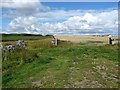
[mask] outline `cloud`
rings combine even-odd
[[[11,22],[9,24],[9,30],[8,31],[12,32],[25,33],[36,33],[37,31],[37,18],[31,16],[29,17],[19,17],[15,19]]]
[[[88,13],[93,12],[95,11],[93,10],[84,10],[86,11],[82,10],[66,10],[68,11],[62,10],[49,10],[51,11],[44,12],[40,12],[35,14],[35,17],[42,19],[44,20],[42,21],[46,21],[57,20],[55,21],[60,20],[65,20],[69,18],[69,17],[76,16],[80,16],[84,15],[85,12],[90,12]]]
[[[118,14],[117,10],[112,10],[114,11],[107,12],[103,12],[94,14],[90,13],[85,13],[84,15],[80,16],[74,16],[69,18],[65,21],[61,23],[51,24],[52,23],[47,23],[43,24],[42,29],[47,30],[51,31],[49,32],[53,34],[55,33],[58,34],[58,35],[63,33],[63,34],[67,33],[65,34],[74,34],[78,35],[76,34],[87,33],[103,33],[101,34],[110,33],[116,33],[117,35],[118,28],[117,30],[118,25],[117,22],[118,24],[117,14],[118,16],[117,12]]]
[[[117,28],[118,26],[118,11],[116,10],[110,10],[112,11],[98,12],[90,12],[92,13],[86,12],[83,14],[74,15],[72,11],[71,17],[70,15],[65,21],[53,23],[51,22],[41,23],[39,17],[31,16],[23,17],[19,17],[13,20],[9,25],[9,32],[27,33],[42,34],[44,35],[45,34],[63,35],[72,35],[89,34],[104,34],[108,33],[113,34],[117,34],[118,30]],[[56,15],[56,19],[57,17],[58,16],[62,16],[59,12],[54,14]],[[63,16],[64,16],[69,13],[71,12],[69,11],[68,13],[67,10],[65,14],[63,14]],[[49,18],[51,17],[46,17]],[[58,14],[60,15],[57,15]]]
[[[5,8],[3,9],[9,9],[15,11],[12,13],[17,13],[18,16],[18,14],[21,15],[28,15],[37,13],[41,10],[42,11],[49,10],[50,8],[46,6],[43,6],[40,2],[39,0],[33,0],[35,1],[31,0],[2,0],[1,4],[0,2],[0,7]],[[10,10],[6,10],[8,11]]]

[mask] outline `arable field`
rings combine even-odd
[[[81,43],[86,44],[86,43],[90,44],[90,43],[94,44],[98,45],[96,44],[102,44],[100,45],[107,44],[108,44],[108,36],[57,36],[55,37],[61,40],[70,41],[74,43]],[[113,36],[112,39],[118,39],[118,37],[117,36]]]
[[[46,38],[39,40],[27,41],[27,47],[26,47],[22,49],[17,49],[11,52],[3,52],[2,55],[2,87],[5,88],[35,88],[33,87],[42,88],[118,88],[119,81],[118,72],[119,68],[118,67],[118,46],[116,45],[96,45],[92,45],[88,43],[76,43],[68,41],[63,41],[59,43],[57,47],[53,46],[52,46],[50,42],[52,38]],[[76,37],[69,40],[77,41]]]

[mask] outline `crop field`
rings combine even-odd
[[[88,44],[91,43],[95,43],[95,42],[89,42],[85,43],[84,39],[81,44],[77,38],[68,39],[59,43],[58,46],[53,46],[51,43],[52,38],[51,37],[47,37],[47,38],[36,40],[26,40],[27,45],[25,48],[17,49],[13,51],[9,52],[3,52],[2,55],[2,87],[5,88],[57,88],[118,88],[119,84],[119,79],[118,75],[119,69],[118,62],[118,45],[109,45],[105,44],[101,45],[93,44]],[[5,42],[2,44],[9,43],[15,43],[13,42]],[[63,38],[57,37],[62,40],[67,38]],[[96,40],[96,43],[99,43],[97,40]],[[77,43],[73,42],[76,40]],[[103,40],[102,38],[101,41]]]
[[[108,44],[108,36],[56,36],[57,38],[61,40],[70,41],[74,43],[80,43],[87,44],[85,43],[90,44],[90,43],[98,45],[99,43],[99,45],[102,44],[100,45],[107,44]],[[111,37],[114,39],[118,39],[118,37],[116,36]]]

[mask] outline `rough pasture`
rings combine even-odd
[[[2,84],[3,88],[7,87],[8,88],[12,87],[13,88],[35,88],[33,87],[42,88],[93,88],[118,88],[118,78],[119,80],[118,73],[118,46],[116,45],[100,45],[100,46],[88,44],[84,45],[80,43],[67,42],[67,41],[62,42],[56,47],[52,47],[50,42],[53,38],[46,38],[46,39],[31,41],[27,41],[27,45],[29,45],[24,49],[18,49],[11,53],[12,52],[7,52],[6,54],[6,58],[7,59],[2,62],[2,68],[3,74],[2,79],[3,77]],[[2,56],[5,56],[4,52],[3,54],[2,52]]]

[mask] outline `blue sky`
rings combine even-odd
[[[87,10],[91,9],[94,10],[92,9],[97,10],[102,10],[110,8],[117,8],[118,7],[118,3],[116,2],[68,2],[70,3],[66,2],[42,2],[42,4],[48,6],[52,8],[50,9],[56,9],[54,8],[58,9],[71,10],[76,10],[78,9]]]
[[[34,0],[37,2],[32,2],[32,0],[23,0],[19,2],[17,2],[14,0],[12,1],[10,6],[10,4],[3,3],[2,10],[2,32],[7,33],[25,33],[44,34],[67,35],[80,35],[84,33],[87,35],[91,34],[91,31],[96,33],[92,33],[93,34],[112,34],[117,35],[117,22],[118,24],[117,17],[117,13],[118,3],[116,2],[39,2],[39,0]],[[111,31],[114,29],[116,31]]]

